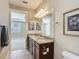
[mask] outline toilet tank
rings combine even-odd
[[[61,59],[68,59],[70,58],[64,57]]]
[[[68,51],[64,51],[63,53],[62,51],[63,58],[61,59],[79,59],[79,56],[69,52]]]

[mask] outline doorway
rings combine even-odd
[[[26,32],[25,33],[26,29],[25,31],[26,27],[26,21],[25,17],[26,13],[22,11],[18,10],[11,10],[11,49],[12,51],[17,50],[25,49],[26,47],[26,34],[25,36]]]

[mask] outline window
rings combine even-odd
[[[25,24],[25,14],[23,13],[12,11],[11,14],[11,31],[12,33],[17,32],[23,32],[23,28]]]
[[[24,26],[23,22],[19,22],[13,21],[11,24],[11,31],[14,32],[22,32],[23,27],[22,29],[23,25]]]

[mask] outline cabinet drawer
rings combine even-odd
[[[54,57],[53,58],[54,52],[54,43],[48,43],[46,44],[42,44],[40,47],[40,52],[41,58],[39,59],[53,59]]]

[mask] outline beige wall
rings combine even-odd
[[[9,1],[8,0],[0,0],[0,25],[6,25],[7,26],[9,25]],[[6,56],[6,57],[9,51],[10,42],[8,47],[4,47],[4,48],[2,48],[2,50],[0,50],[0,59],[5,59]],[[1,48],[1,47],[0,48]]]
[[[13,9],[17,10],[26,11],[28,13],[26,17],[27,17],[28,16],[28,20],[33,20],[34,18],[35,10],[22,7],[16,5],[10,4],[10,8]],[[27,19],[27,18],[26,18],[26,19]]]
[[[41,8],[47,10],[51,13],[53,12],[53,6],[54,8],[53,0],[44,0],[39,6],[36,10],[38,12]]]
[[[72,10],[76,8],[79,8],[79,0],[55,0],[55,22],[58,22],[58,24],[55,24],[55,59],[62,59],[62,55],[61,55],[64,50],[66,50],[78,55],[79,55],[79,37],[71,36],[67,36],[63,35],[63,13],[64,13],[68,11]]]
[[[33,10],[28,10],[28,19],[31,20],[35,20],[34,15],[35,15],[35,11]]]

